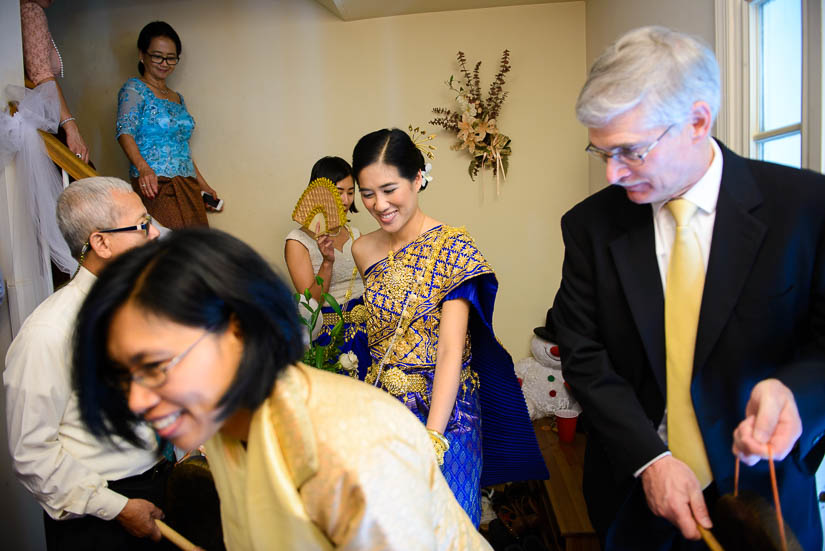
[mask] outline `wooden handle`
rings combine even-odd
[[[697,523],[696,525],[701,535],[702,539],[711,551],[725,551],[721,545],[712,533],[701,525]]]
[[[182,550],[187,551],[197,551],[201,548],[199,548],[165,523],[159,519],[155,519],[155,522],[159,528],[162,535]]]

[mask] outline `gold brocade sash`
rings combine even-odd
[[[368,311],[367,330],[371,347],[390,337],[398,329],[405,331],[415,320],[437,308],[449,293],[467,280],[480,275],[494,273],[491,267],[475,245],[472,238],[463,227],[453,227],[442,225],[425,232],[394,255],[394,267],[386,258],[375,264],[365,277],[364,301]],[[399,326],[399,318],[404,307],[404,303],[413,286],[404,282],[423,281],[424,285],[416,285],[418,296],[409,303],[410,313],[404,328]]]
[[[426,403],[428,403],[429,393],[425,377],[416,373],[408,373],[398,367],[394,367],[383,371],[380,377],[381,387],[385,389],[390,394],[397,397],[406,395],[407,393],[412,392],[420,394]],[[469,366],[465,366],[461,371],[460,375],[459,386],[464,385],[468,380],[476,389],[479,385],[479,377]],[[378,365],[373,363],[368,372],[364,382],[373,385],[377,376]]]
[[[358,304],[349,311],[342,312],[343,316],[344,322],[348,324],[354,323],[359,324],[367,321],[369,315],[364,305]],[[325,312],[323,315],[323,325],[335,325],[340,319],[337,313],[331,312]]]

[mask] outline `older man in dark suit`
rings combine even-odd
[[[579,203],[562,218],[562,229],[566,248],[562,281],[552,309],[566,379],[585,411],[588,441],[584,470],[584,491],[591,518],[608,549],[689,549],[699,537],[697,523],[711,528],[708,510],[720,493],[732,492],[735,452],[753,467],[743,469],[740,485],[770,496],[767,458],[770,448],[776,460],[783,513],[805,549],[823,548],[813,475],[822,458],[825,427],[825,178],[818,174],[738,157],[709,135],[719,104],[719,68],[711,51],[694,38],[656,26],[627,32],[594,63],[577,105],[577,117],[589,129],[589,152],[604,160],[609,187]]]

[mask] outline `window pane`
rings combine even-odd
[[[760,7],[762,68],[760,72],[761,84],[762,114],[760,124],[760,132],[801,122],[802,82],[802,0],[770,0]]]
[[[760,154],[759,157],[765,161],[801,168],[801,133],[797,132],[796,133],[785,135],[781,137],[759,143]]]

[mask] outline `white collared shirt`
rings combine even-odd
[[[706,272],[707,268],[716,213],[716,208],[721,181],[723,164],[721,150],[714,140],[710,139],[713,150],[713,160],[701,179],[680,197],[698,206],[697,210],[688,225],[697,235]],[[676,224],[675,220],[669,210],[663,207],[669,200],[651,204],[653,215],[656,254],[660,272],[663,292],[666,287],[667,272],[674,240]]]
[[[698,207],[688,225],[697,235],[705,269],[707,269],[716,214],[716,209],[722,176],[723,162],[721,150],[715,140],[710,139],[713,152],[713,158],[706,172],[681,198],[686,199]],[[671,199],[651,204],[654,227],[656,255],[661,278],[663,293],[665,292],[668,267],[675,237],[676,222],[669,210],[663,207]],[[667,411],[665,411],[662,421],[656,431],[663,442],[667,445]],[[668,451],[657,456],[637,470],[633,476],[638,477],[650,465],[666,455],[671,455]]]
[[[6,394],[6,418],[9,446],[16,476],[52,518],[61,520],[89,514],[109,521],[118,515],[126,504],[128,498],[107,488],[107,480],[117,480],[144,473],[158,461],[157,444],[151,429],[146,426],[140,426],[137,434],[147,442],[149,449],[141,449],[115,437],[116,447],[91,435],[81,420],[77,395],[73,390],[71,376],[72,339],[77,312],[97,278],[82,266],[76,276],[64,287],[45,300],[26,320],[8,350],[3,378]]]

